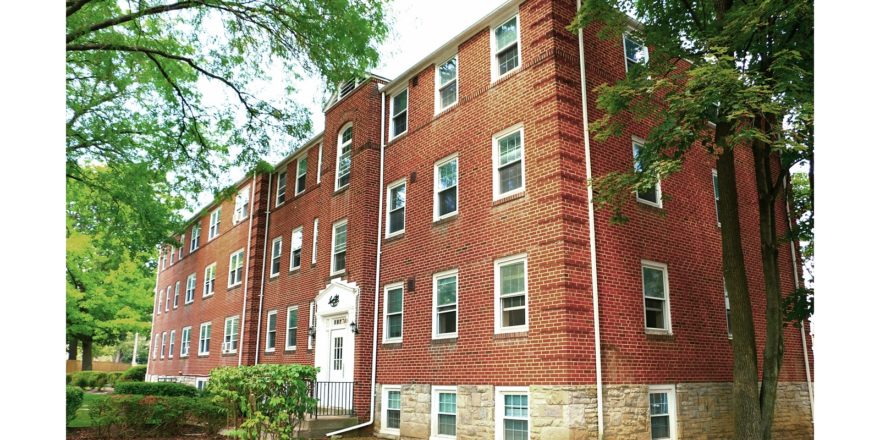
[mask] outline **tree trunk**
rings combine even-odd
[[[93,345],[92,339],[90,336],[82,338],[82,364],[81,371],[89,371],[93,369],[92,362],[92,343]]]
[[[733,337],[734,375],[733,398],[735,431],[734,438],[741,440],[757,440],[761,438],[761,412],[758,387],[758,374],[754,324],[745,267],[741,238],[733,147],[727,147],[725,138],[731,130],[730,122],[719,121],[716,128],[716,141],[723,151],[716,161],[719,191],[719,215],[721,224],[723,267],[724,279],[728,294],[731,308],[731,322]]]
[[[72,336],[68,336],[68,360],[76,360],[77,358],[78,343],[78,339]]]

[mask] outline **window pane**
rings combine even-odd
[[[394,429],[400,429],[400,409],[394,410],[389,409],[388,412],[387,419],[388,423],[388,427]]]
[[[438,434],[443,435],[447,435],[454,436],[456,433],[455,429],[456,419],[456,415],[438,414]]]
[[[388,291],[388,313],[397,313],[402,311],[402,288],[397,288]]]
[[[451,311],[441,311],[438,315],[438,334],[456,333],[456,317],[457,313],[454,306],[450,306]]]
[[[444,85],[452,81],[456,80],[457,62],[457,57],[454,57],[448,61],[440,66],[438,70],[440,75],[440,85]]]
[[[521,136],[519,130],[498,140],[499,158],[499,165],[504,165],[519,160],[521,157],[522,147]]]
[[[528,395],[504,395],[504,415],[512,417],[528,417]]]
[[[439,393],[439,412],[452,414],[456,413],[456,393]]]
[[[652,328],[665,329],[665,314],[663,309],[664,301],[649,298],[645,298],[646,324],[647,328]]]
[[[342,143],[346,143],[352,139],[352,127],[347,127],[343,133],[342,136]]]
[[[437,305],[439,306],[456,303],[456,293],[457,277],[453,276],[442,278],[437,280]]]
[[[503,312],[503,326],[505,327],[526,325],[525,313],[525,309],[519,309],[517,310],[512,310]]]
[[[402,209],[395,211],[391,212],[389,216],[389,232],[393,233],[404,229],[405,213],[406,212]]]
[[[399,185],[399,186],[392,188],[390,192],[390,198],[389,202],[392,210],[404,207],[405,203],[406,191],[406,185]]]
[[[651,415],[663,415],[668,414],[668,397],[666,393],[652,393],[649,395],[650,403],[650,411]]]
[[[510,293],[522,292],[525,291],[525,285],[524,262],[518,262],[516,263],[508,264],[500,267],[501,285],[501,294],[504,295]]]
[[[402,336],[402,315],[400,314],[388,315],[388,338],[398,338]]]
[[[518,307],[525,306],[525,296],[520,295],[518,296],[514,296],[502,298],[502,305],[504,309],[508,309]]]
[[[522,187],[522,162],[520,161],[504,166],[499,169],[499,193],[502,194],[518,189]]]
[[[388,391],[388,409],[395,409],[400,410],[400,391]]]
[[[651,419],[651,439],[666,439],[670,437],[669,416],[652,416]]]
[[[301,249],[302,246],[303,234],[301,230],[294,232],[292,238],[292,243],[291,245],[293,249]]]
[[[404,91],[397,95],[393,99],[393,114],[398,114],[402,111],[407,110],[407,103],[408,93],[405,89]]]
[[[443,190],[451,187],[457,185],[457,159],[454,159],[438,167],[439,177],[439,189]]]
[[[343,252],[335,254],[334,267],[334,272],[337,272],[345,270],[345,266],[346,262],[345,263],[346,253]]]
[[[527,433],[528,423],[524,420],[514,420],[504,419],[504,440],[528,440],[528,431]]]
[[[509,48],[499,53],[498,57],[499,75],[503,75],[509,71],[514,69],[519,66],[518,52],[517,45],[514,45]]]
[[[628,59],[637,62],[643,62],[647,60],[647,51],[645,47],[640,43],[628,37],[624,37],[624,47],[627,60]]]
[[[398,115],[393,118],[393,123],[394,127],[393,134],[396,136],[406,131],[407,114],[404,110],[404,112]]]
[[[440,192],[438,196],[439,202],[439,215],[441,216],[453,212],[457,210],[457,188],[451,188]]]
[[[454,81],[449,84],[443,87],[440,91],[441,108],[444,108],[450,105],[456,101],[457,97],[457,81]]]
[[[645,191],[637,191],[638,198],[647,201],[654,203],[658,202],[657,192],[656,189],[656,184],[655,187]]]
[[[662,270],[653,268],[643,267],[644,295],[648,297],[664,299],[666,298],[664,285],[663,272]]]
[[[515,16],[507,22],[495,29],[496,43],[496,48],[503,48],[517,39],[517,21]]]

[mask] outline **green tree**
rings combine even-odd
[[[625,80],[598,87],[598,107],[607,114],[591,127],[598,140],[622,134],[623,115],[652,122],[653,127],[638,158],[640,171],[612,172],[593,181],[597,205],[613,208],[615,220],[625,221],[620,207],[633,191],[653,187],[657,180],[679,170],[686,152],[697,145],[717,157],[724,277],[730,299],[733,331],[735,437],[739,439],[770,439],[783,347],[782,331],[784,319],[777,247],[782,240],[776,230],[776,208],[784,195],[790,166],[805,160],[812,170],[813,84],[813,3],[808,0],[762,0],[757,2],[709,1],[586,0],[572,25],[573,30],[595,24],[601,36],[619,38],[624,31],[650,48],[649,61],[630,70]],[[766,338],[760,388],[754,324],[742,249],[734,149],[746,149],[752,153],[758,195],[762,264],[766,302]],[[636,18],[640,24],[633,23],[626,13]],[[715,130],[709,129],[706,122],[714,122]]]

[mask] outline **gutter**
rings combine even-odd
[[[379,300],[381,257],[383,208],[384,198],[384,162],[385,140],[385,92],[381,92],[380,141],[379,199],[377,241],[374,300],[373,333],[371,371],[370,406],[370,416],[369,421],[328,433],[325,436],[330,437],[369,426],[374,423],[376,404],[375,398],[376,394],[377,356],[378,328]],[[357,304],[359,308],[359,297]]]
[[[599,315],[599,301],[596,247],[595,218],[593,195],[593,189],[591,183],[592,176],[588,119],[588,102],[586,74],[584,55],[584,31],[581,27],[578,32],[579,56],[579,64],[581,80],[581,90],[586,169],[588,198],[588,213],[590,252],[590,259],[592,298],[594,342],[596,363],[597,409],[598,431],[598,440],[602,440],[604,436],[602,372],[601,355],[601,347]],[[581,9],[581,0],[577,0],[577,10]]]
[[[257,173],[254,170],[251,185],[251,191],[249,203],[248,237],[246,246],[247,254],[245,265],[245,270],[243,284],[243,297],[240,330],[238,354],[238,366],[242,366],[242,358],[244,349],[241,343],[244,341],[246,317],[245,313],[246,311],[249,276],[249,268],[252,230],[254,198],[255,194],[255,181]]]
[[[260,342],[262,323],[261,319],[262,315],[265,281],[265,277],[266,255],[268,243],[268,236],[272,197],[272,173],[270,173],[268,178],[267,199],[267,204],[265,213],[266,217],[264,227],[264,242],[262,258],[262,263],[260,287],[258,312],[257,321],[257,328],[255,344],[255,356],[254,365],[259,364]]]

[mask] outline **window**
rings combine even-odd
[[[162,289],[158,289],[157,293],[158,293],[156,308],[156,314],[161,314],[162,304]]]
[[[230,255],[230,259],[228,279],[228,287],[234,287],[242,283],[243,259],[243,248]]]
[[[527,440],[530,438],[529,433],[529,396],[527,387],[496,387],[495,392],[496,424],[495,428],[497,440]]]
[[[724,296],[726,315],[727,333],[730,340],[733,336],[732,329],[731,314],[731,310],[729,298],[728,291],[726,287],[726,282],[723,281],[723,286]]]
[[[436,108],[436,114],[455,104],[458,99],[458,93],[457,82],[458,76],[457,74],[458,54],[437,66],[437,71],[436,76],[438,79],[437,83]]]
[[[433,312],[432,331],[434,339],[452,337],[457,337],[457,317],[458,303],[457,299],[458,281],[458,270],[454,270],[436,274],[433,277]]]
[[[175,247],[171,246],[173,247],[170,247],[169,258],[169,268],[171,265],[172,267],[174,263],[175,251]]]
[[[314,265],[316,261],[318,246],[319,218],[314,219],[312,242],[311,263]]]
[[[160,358],[163,359],[165,358],[167,332],[163,332],[162,334],[161,343]]]
[[[637,197],[637,201],[658,207],[662,207],[660,183],[658,179],[653,188],[641,189],[636,192]],[[636,172],[642,172],[643,168],[641,164],[640,152],[644,144],[642,140],[633,137],[633,147],[634,165]]]
[[[436,163],[434,168],[434,186],[435,190],[434,199],[434,221],[455,215],[458,211],[457,195],[458,179],[458,158],[456,154],[455,156],[444,159]]]
[[[519,67],[520,63],[520,55],[518,15],[516,15],[492,30],[492,38],[493,56],[492,60],[493,72],[493,80],[497,79]]]
[[[624,52],[625,54],[626,71],[628,72],[636,65],[642,65],[648,62],[648,49],[644,44],[630,35],[625,33],[623,37]]]
[[[338,138],[336,173],[336,190],[346,187],[349,182],[351,162],[352,130],[352,125],[349,124],[340,131]]]
[[[183,256],[183,250],[184,248],[186,235],[182,234],[180,238],[181,245],[178,249],[178,260],[182,260]]]
[[[248,218],[249,208],[248,204],[249,202],[249,194],[250,190],[249,185],[239,191],[235,198],[235,205],[233,215],[233,224],[236,224]]]
[[[403,303],[403,283],[396,283],[398,284],[386,286],[385,291],[384,305],[385,311],[385,328],[383,342],[402,342]]]
[[[286,333],[285,350],[296,350],[297,341],[296,340],[296,334],[298,322],[298,306],[290,306],[287,311],[287,322]]]
[[[521,125],[506,130],[493,137],[493,182],[494,190],[493,201],[506,196],[524,191],[524,176],[523,129]]]
[[[346,267],[347,230],[347,220],[343,220],[333,225],[333,231],[332,246],[333,252],[331,260],[331,275],[344,272]]]
[[[668,286],[667,265],[660,263],[642,261],[643,292],[645,304],[645,324],[646,330],[658,330],[671,333],[669,300],[668,295]]]
[[[321,180],[322,157],[323,156],[322,151],[323,153],[323,145],[319,143],[318,151],[318,155],[316,173],[316,184],[320,184]]]
[[[674,385],[664,385],[660,386],[649,386],[649,400],[650,414],[651,440],[668,440],[676,438],[676,433],[675,410],[676,406],[675,399],[675,390]]]
[[[159,335],[160,334],[156,333],[153,338],[154,344],[153,343],[152,359],[156,359],[158,351],[159,345]]]
[[[386,229],[386,237],[393,236],[404,232],[405,226],[406,183],[405,179],[395,182],[388,186],[388,193]]]
[[[173,307],[174,309],[178,308],[179,303],[180,283],[178,280],[175,284],[174,292]]]
[[[175,343],[175,330],[171,330],[169,336],[168,357],[169,359],[173,358],[174,349]]]
[[[276,202],[277,207],[285,202],[287,178],[287,173],[284,171],[279,172],[277,177]]]
[[[217,208],[216,210],[212,212],[210,216],[209,229],[209,233],[208,240],[216,238],[219,234],[219,230],[221,214],[221,208]]]
[[[203,391],[206,387],[209,380],[208,378],[196,378],[196,387],[199,391]]]
[[[298,195],[305,191],[306,187],[307,165],[307,155],[305,155],[297,161],[297,173],[295,193]]]
[[[186,281],[185,294],[185,298],[184,300],[186,305],[194,301],[194,295],[196,284],[196,275],[197,274],[193,273],[188,276]]]
[[[268,312],[267,317],[266,340],[266,345],[265,352],[275,352],[276,338],[277,314],[277,310],[273,310]]]
[[[282,237],[278,237],[273,240],[272,245],[272,249],[270,271],[270,277],[277,277],[280,272],[281,263],[282,243]]]
[[[457,396],[457,388],[454,386],[432,386],[432,400],[431,413],[432,421],[431,426],[432,430],[431,434],[433,438],[455,438],[456,434]]]
[[[211,322],[201,323],[200,327],[199,340],[198,355],[209,355],[210,342]]]
[[[393,139],[407,131],[408,89],[404,89],[391,98],[391,132],[389,138]]]
[[[201,226],[197,223],[192,227],[190,241],[190,253],[198,249],[199,245]]]
[[[180,350],[180,357],[188,357],[190,344],[191,329],[190,325],[182,329],[180,345],[181,345]]]
[[[214,292],[215,288],[216,268],[217,264],[213,263],[205,268],[205,272],[203,290],[203,297],[211,296]],[[193,274],[193,281],[195,281],[195,277]]]
[[[717,224],[719,227],[721,226],[719,205],[720,195],[718,183],[718,177],[717,170],[713,169],[712,172],[713,186],[716,217]]]
[[[233,353],[237,352],[238,344],[239,316],[235,316],[226,318],[224,326],[224,336],[222,349],[222,353]]]
[[[303,236],[303,231],[302,227],[297,227],[299,228],[294,229],[291,236],[291,245],[290,266],[290,270],[294,270],[301,267],[301,259]]]
[[[167,288],[166,292],[165,303],[165,312],[169,312],[170,308],[171,292],[171,287],[170,284]]]
[[[383,385],[382,389],[383,395],[382,397],[383,405],[381,405],[383,409],[382,413],[381,428],[382,432],[394,435],[399,435],[401,408],[401,390],[399,385]]]
[[[164,270],[166,269],[166,265],[167,259],[166,251],[164,248],[159,252],[161,252],[160,259],[161,265],[161,269]]]
[[[527,272],[527,259],[525,255],[518,255],[495,261],[495,307],[496,311],[495,326],[495,333],[522,331],[528,330],[528,304],[527,293],[528,289]]]

